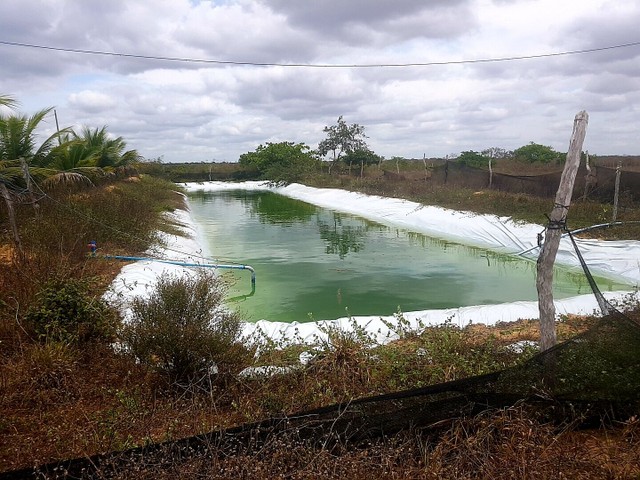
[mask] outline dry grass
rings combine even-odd
[[[4,414],[0,427],[0,471],[62,459],[124,449],[147,443],[175,439],[360,397],[459,378],[483,372],[488,356],[506,366],[517,360],[517,356],[503,349],[512,342],[535,337],[536,328],[533,322],[523,321],[490,328],[477,325],[445,332],[435,328],[372,351],[357,341],[345,342],[337,348],[323,352],[309,367],[269,378],[221,379],[208,389],[197,386],[189,390],[168,390],[160,378],[128,357],[116,354],[108,346],[86,345],[81,349],[59,344],[37,344],[24,339],[20,351],[2,358],[0,406]],[[352,446],[326,451],[292,438],[277,438],[258,449],[236,452],[220,451],[220,457],[192,458],[163,464],[161,469],[139,463],[123,467],[117,478],[162,478],[204,475],[219,478],[276,478],[280,475],[311,479],[315,474],[329,478],[361,478],[372,475],[393,478],[413,478],[434,471],[453,473],[452,461],[458,462],[461,478],[491,478],[473,473],[473,462],[489,462],[508,451],[497,448],[507,440],[519,445],[520,456],[501,460],[513,469],[525,469],[524,458],[558,442],[553,426],[532,424],[533,419],[517,420],[513,412],[452,423],[447,434],[437,440],[426,434],[404,434],[369,445]],[[626,469],[634,471],[632,455],[626,451],[628,437],[635,443],[628,448],[637,449],[639,441],[637,422],[621,429],[601,431],[613,438],[607,448],[626,458]],[[589,323],[579,318],[570,318],[560,326],[565,333],[582,331]],[[522,425],[536,429],[524,447]],[[428,360],[415,352],[427,345],[433,355]],[[497,473],[500,464],[482,467]],[[469,455],[479,456],[485,447],[490,449],[471,462]],[[588,433],[601,439],[599,431]],[[455,454],[468,448],[468,455]],[[567,466],[566,478],[572,478]]]
[[[0,472],[55,460],[95,454],[184,437],[366,396],[466,377],[509,366],[522,359],[506,346],[521,340],[538,340],[537,322],[524,320],[490,328],[475,324],[462,330],[442,327],[407,335],[401,340],[383,347],[371,345],[365,338],[334,333],[332,346],[324,345],[311,365],[271,377],[241,378],[226,376],[178,390],[165,383],[159,376],[127,356],[116,353],[106,341],[79,345],[52,341],[40,342],[23,320],[39,289],[51,277],[91,278],[97,292],[108,285],[122,264],[87,259],[85,245],[99,227],[107,249],[129,251],[143,248],[153,237],[142,232],[135,241],[51,205],[42,209],[52,217],[35,223],[28,208],[20,214],[29,255],[22,264],[9,257],[0,266]],[[266,443],[232,451],[222,449],[185,459],[167,457],[159,464],[147,464],[145,459],[119,466],[116,478],[418,478],[637,478],[640,474],[640,422],[634,418],[619,426],[587,431],[559,430],[525,409],[510,409],[440,425],[437,436],[431,431],[406,432],[376,442],[323,449],[291,436],[275,436]],[[133,215],[137,224],[151,230],[160,226],[158,214],[162,209],[175,208],[179,199],[172,195],[140,196],[147,186],[143,182],[117,184],[109,187],[73,193],[72,204],[86,213],[95,210],[113,226],[125,213]],[[265,350],[257,363],[287,365],[305,348],[299,346],[286,350]],[[592,320],[570,317],[558,323],[560,339],[587,329]],[[130,218],[117,230],[133,229]],[[474,193],[461,192],[458,199]]]
[[[165,479],[174,478],[247,479],[361,479],[380,478],[403,479],[487,479],[506,478],[529,479],[553,478],[568,479],[631,479],[640,476],[640,443],[638,439],[638,421],[632,418],[614,430],[576,431],[563,430],[540,420],[536,413],[520,406],[503,410],[489,411],[473,418],[442,423],[439,428],[404,432],[393,437],[351,445],[339,445],[329,449],[300,440],[294,432],[269,437],[266,441],[245,446],[234,446],[223,443],[209,446],[206,453],[184,456],[166,449],[155,456],[116,463],[114,470],[102,472],[122,479],[143,478]]]

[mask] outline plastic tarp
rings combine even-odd
[[[184,183],[186,191],[209,191],[243,189],[252,190],[267,190],[329,209],[352,214],[383,224],[466,245],[484,248],[500,253],[523,256],[534,260],[538,256],[537,237],[545,228],[539,225],[514,222],[510,218],[476,214],[423,205],[406,200],[368,195],[336,189],[320,189],[297,184],[279,187],[262,182],[228,183],[224,182]],[[398,323],[394,317],[365,316],[304,323],[287,323],[265,320],[245,324],[244,333],[249,337],[259,329],[270,338],[311,340],[317,337],[326,338],[326,329],[321,326],[333,325],[349,331],[356,323],[382,341],[396,338],[397,332],[393,325]],[[640,283],[640,241],[607,241],[578,239],[578,245],[587,263],[594,273],[630,284],[630,291]],[[440,310],[429,310],[403,313],[404,318],[411,326],[434,325],[449,321],[460,326],[475,323],[491,324],[538,317],[537,302],[515,302],[506,304],[474,306]],[[124,267],[113,283],[107,298],[121,302],[126,312],[126,299],[149,292],[160,274],[179,274],[187,269],[181,266],[141,261]],[[216,252],[204,252],[198,240],[198,231],[187,211],[177,211],[171,214],[183,226],[184,236],[164,235],[162,245],[149,252],[150,256],[193,262],[208,263],[203,257]],[[583,295],[555,301],[557,314],[592,314],[598,307],[594,295]],[[569,239],[562,238],[556,262],[577,269],[581,268]],[[610,292],[604,295],[612,302],[630,293],[629,292]]]

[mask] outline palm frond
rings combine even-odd
[[[62,171],[47,177],[43,182],[43,186],[50,187],[65,185],[65,186],[82,184],[90,186],[94,186],[94,185],[90,178],[86,175],[78,172],[70,171]]]
[[[0,106],[4,106],[12,109],[16,107],[20,103],[12,97],[8,95],[0,95]]]

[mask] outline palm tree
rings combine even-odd
[[[43,183],[46,185],[66,185],[83,183],[93,185],[92,179],[104,174],[103,168],[97,166],[98,152],[81,140],[76,139],[72,140],[67,138],[58,146],[53,148],[50,153],[46,158],[42,165],[47,172],[47,176]]]
[[[135,163],[141,158],[136,150],[125,151],[126,143],[122,137],[110,138],[105,125],[101,128],[92,129],[88,127],[83,127],[81,134],[77,138],[85,142],[87,146],[95,150],[97,155],[97,161],[96,166],[100,167],[108,171],[112,171],[125,168]]]
[[[13,186],[17,180],[21,178],[21,168],[11,163],[0,160],[0,193],[6,205],[9,222],[14,239],[16,249],[20,256],[24,256],[24,252],[18,230],[12,196],[8,186]]]
[[[0,193],[4,200],[7,208],[9,221],[16,245],[16,247],[20,255],[24,254],[22,247],[15,219],[15,214],[11,197],[7,184],[12,182],[15,178],[16,173],[19,173],[7,163],[3,159],[2,151],[0,149]],[[5,106],[11,108],[16,107],[18,102],[11,97],[6,95],[0,95],[0,106]]]
[[[29,163],[33,161],[44,158],[53,146],[55,140],[62,134],[69,131],[69,129],[64,129],[51,135],[36,148],[36,137],[35,132],[44,118],[53,110],[53,106],[39,111],[29,117],[22,115],[0,115],[0,143],[4,157],[7,159],[16,159],[25,158]]]
[[[47,173],[38,168],[54,146],[54,141],[63,133],[67,133],[68,129],[52,134],[37,147],[35,131],[46,116],[51,112],[53,108],[48,108],[39,111],[29,117],[22,115],[0,115],[0,160],[7,162],[18,162],[22,169],[27,190],[31,195],[31,177],[36,175],[41,176]]]
[[[31,190],[31,176],[44,176],[47,172],[41,168],[32,168],[31,163],[36,164],[48,154],[52,147],[54,140],[58,137],[58,133],[52,135],[39,145],[37,145],[35,131],[41,122],[53,108],[48,108],[40,111],[29,117],[15,114],[8,115],[0,114],[0,194],[3,198],[7,207],[8,215],[17,250],[20,255],[24,255],[17,227],[12,196],[20,194],[23,187],[33,197]],[[0,96],[0,102],[4,105],[15,105],[15,101],[11,98],[6,96]]]
[[[7,207],[10,226],[15,239],[17,239],[16,246],[18,251],[22,256],[23,252],[19,236],[15,219],[15,213],[13,207],[13,203],[8,189],[7,184],[13,181],[15,176],[16,171],[3,161],[3,157],[0,150],[0,194],[3,198]],[[0,95],[0,106],[3,106],[13,108],[17,105],[17,101],[7,95]]]

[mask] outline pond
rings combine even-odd
[[[412,311],[509,302],[536,299],[535,262],[452,243],[369,221],[358,217],[325,209],[267,191],[232,190],[215,192],[198,192],[189,194],[192,217],[198,226],[206,249],[220,263],[237,263],[250,265],[256,269],[256,292],[251,294],[249,272],[228,273],[230,303],[248,322],[263,319],[285,322],[335,319],[351,315],[389,315],[397,311]],[[591,292],[583,274],[556,269],[554,281],[555,299]],[[611,281],[597,278],[602,291],[620,286]]]

